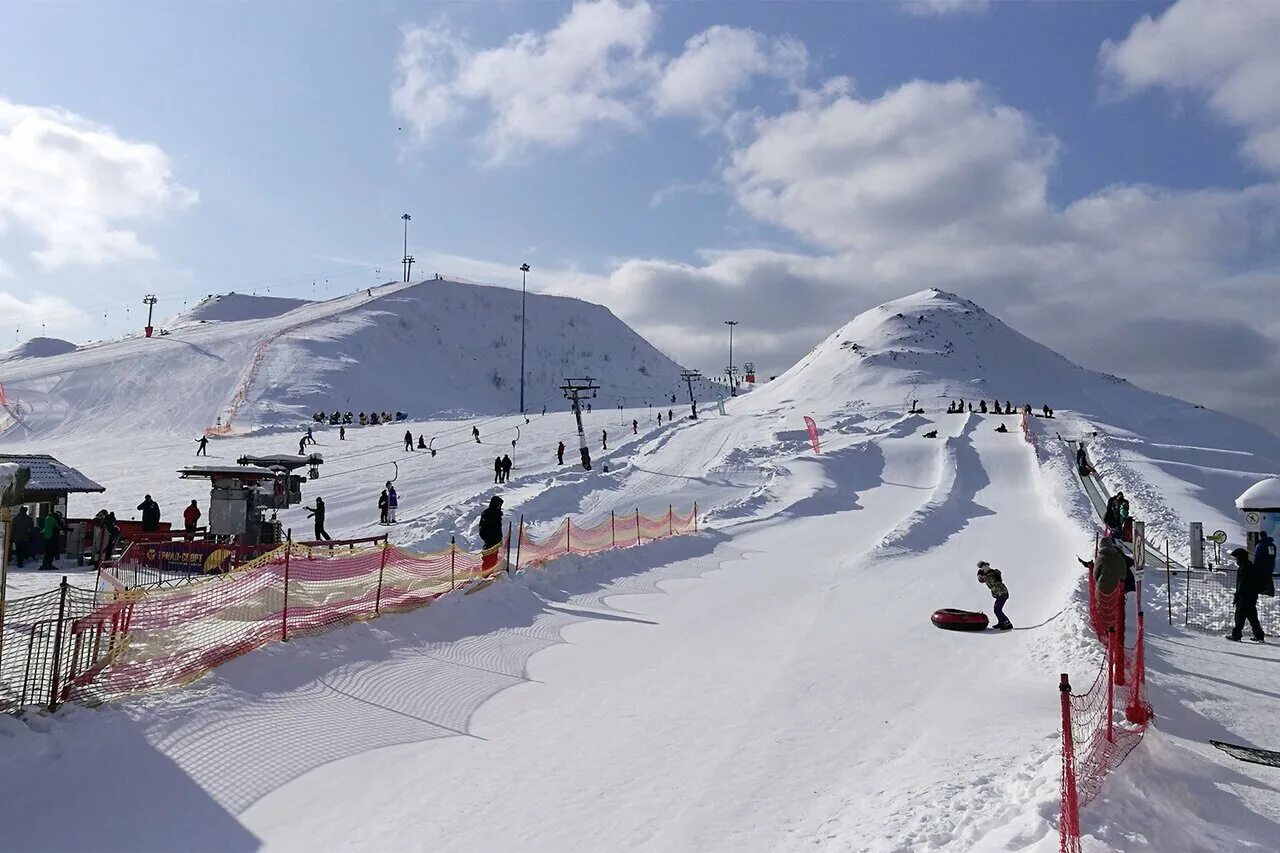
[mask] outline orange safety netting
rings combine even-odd
[[[588,529],[565,519],[551,535],[538,540],[521,526],[516,536],[478,554],[454,547],[426,555],[391,545],[385,538],[311,543],[288,543],[228,572],[178,586],[160,584],[129,589],[105,570],[106,600],[72,623],[70,631],[78,662],[66,680],[60,697],[99,701],[136,692],[181,685],[238,656],[276,640],[322,632],[389,611],[401,612],[421,607],[440,595],[512,568],[507,559],[518,556],[515,568],[537,568],[564,554],[587,554],[697,531],[696,509],[686,516],[670,511],[656,519],[637,512],[615,515]]]

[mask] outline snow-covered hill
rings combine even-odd
[[[0,361],[34,358],[44,358],[73,352],[77,349],[77,345],[69,341],[55,338],[43,337],[36,337],[26,341],[10,350],[0,353]]]
[[[519,411],[521,293],[508,289],[440,280],[407,284],[395,283],[316,303],[232,294],[202,303],[165,334],[89,345],[61,355],[3,363],[0,379],[21,420],[6,433],[26,440],[107,434],[172,433],[195,436],[222,419],[241,431],[302,424],[315,411],[405,411],[421,417],[447,412],[488,414]],[[606,408],[660,401],[679,391],[679,367],[603,307],[567,297],[528,295],[525,407],[533,412],[564,405],[560,386],[566,377],[592,376],[602,388],[594,404]]]

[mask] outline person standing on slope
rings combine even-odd
[[[413,437],[410,431],[406,431],[404,435],[404,447],[405,451],[414,451],[414,446]]]
[[[201,516],[201,511],[198,507],[197,501],[193,499],[190,504],[184,511],[184,524],[186,532],[191,532],[195,531]]]
[[[43,543],[43,557],[40,571],[54,570],[54,560],[58,554],[59,535],[63,527],[62,521],[56,510],[50,509],[49,513],[43,518],[41,536]]]
[[[563,465],[564,463],[563,459],[565,450],[565,445],[563,441],[558,442],[557,457],[558,465]]]
[[[208,436],[202,436],[198,439],[194,441],[199,445],[196,454],[198,456],[207,456],[207,452]]]
[[[378,505],[380,513],[380,524],[385,525],[389,524],[389,508],[388,495],[385,487],[379,498]]]
[[[1264,529],[1259,533],[1259,537],[1254,551],[1252,559],[1259,572],[1269,577],[1275,573],[1276,552],[1276,542]]]
[[[503,482],[502,462],[502,458],[496,456],[494,460],[494,484],[499,484]]]
[[[1116,634],[1123,644],[1125,633],[1125,601],[1123,587],[1128,566],[1123,553],[1114,538],[1107,536],[1100,540],[1097,558],[1094,562],[1093,577],[1096,592],[1097,606],[1104,625],[1115,629]]]
[[[388,520],[390,524],[394,524],[398,523],[397,515],[398,503],[398,496],[396,490],[391,482],[387,482],[386,487],[388,502]]]
[[[487,572],[496,567],[498,559],[498,549],[503,539],[502,520],[502,507],[503,499],[495,494],[490,500],[489,506],[481,514],[479,520],[479,533],[483,547],[482,558],[482,571]]]
[[[1010,596],[999,571],[993,568],[985,561],[980,561],[976,564],[978,569],[977,576],[978,580],[987,586],[994,599],[994,611],[997,621],[995,628],[999,630],[1007,630],[1012,629],[1012,625],[1003,612],[1003,607]]]
[[[476,443],[481,443],[480,437],[480,433],[477,426],[473,426],[473,437]]]
[[[602,448],[605,452],[608,449],[607,444],[607,431],[602,429]]]
[[[633,435],[638,434],[638,421],[635,419],[633,419]]]
[[[306,456],[306,438],[305,436],[300,439],[298,454],[300,456]]]
[[[317,496],[315,507],[304,507],[305,510],[309,517],[314,517],[314,533],[316,541],[331,540],[331,536],[326,532],[324,524],[326,511],[324,502],[321,497]]]
[[[12,522],[12,536],[14,555],[16,564],[20,569],[30,554],[31,543],[35,535],[35,525],[27,507],[23,505],[19,509]]]
[[[1244,548],[1236,548],[1230,553],[1237,563],[1236,589],[1234,599],[1235,606],[1233,631],[1226,638],[1238,643],[1242,640],[1243,627],[1247,621],[1252,631],[1252,640],[1260,643],[1266,641],[1257,613],[1257,599],[1260,594],[1274,595],[1274,583],[1269,573],[1264,575],[1250,558],[1249,554]]]
[[[508,454],[504,454],[501,460],[502,480],[503,484],[509,482],[510,474],[513,464]]]
[[[339,435],[339,440],[344,442],[345,438],[345,426],[340,426]]]
[[[141,524],[141,530],[144,532],[154,532],[159,530],[160,518],[161,513],[158,504],[153,500],[151,495],[146,494],[143,502],[136,507],[142,513]]]

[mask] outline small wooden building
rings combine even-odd
[[[29,471],[30,476],[23,492],[22,503],[9,509],[16,515],[19,506],[26,505],[34,521],[41,518],[52,508],[56,510],[65,522],[68,518],[68,499],[71,494],[104,492],[105,488],[75,469],[46,454],[0,454],[0,464],[12,463]],[[82,555],[83,542],[83,524],[68,524],[65,538],[66,550],[78,556]]]

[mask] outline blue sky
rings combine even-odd
[[[530,286],[604,302],[678,359],[706,368],[720,366],[724,316],[739,318],[739,351],[776,374],[859,310],[928,285],[957,290],[1079,362],[1264,420],[1280,416],[1266,396],[1280,377],[1274,321],[1252,309],[1280,284],[1280,102],[1272,74],[1280,3],[1087,3],[934,0],[924,3],[410,3],[308,4],[28,3],[7,5],[0,68],[0,182],[0,347],[44,331],[82,341],[137,327],[142,294],[158,292],[166,315],[207,293],[235,290],[305,297],[332,295],[399,275],[401,212],[411,212],[410,247],[421,270],[514,284],[522,260],[534,266]],[[1212,359],[1172,343],[1164,320],[1216,346]],[[1090,313],[1085,327],[1061,323],[1064,309]]]

